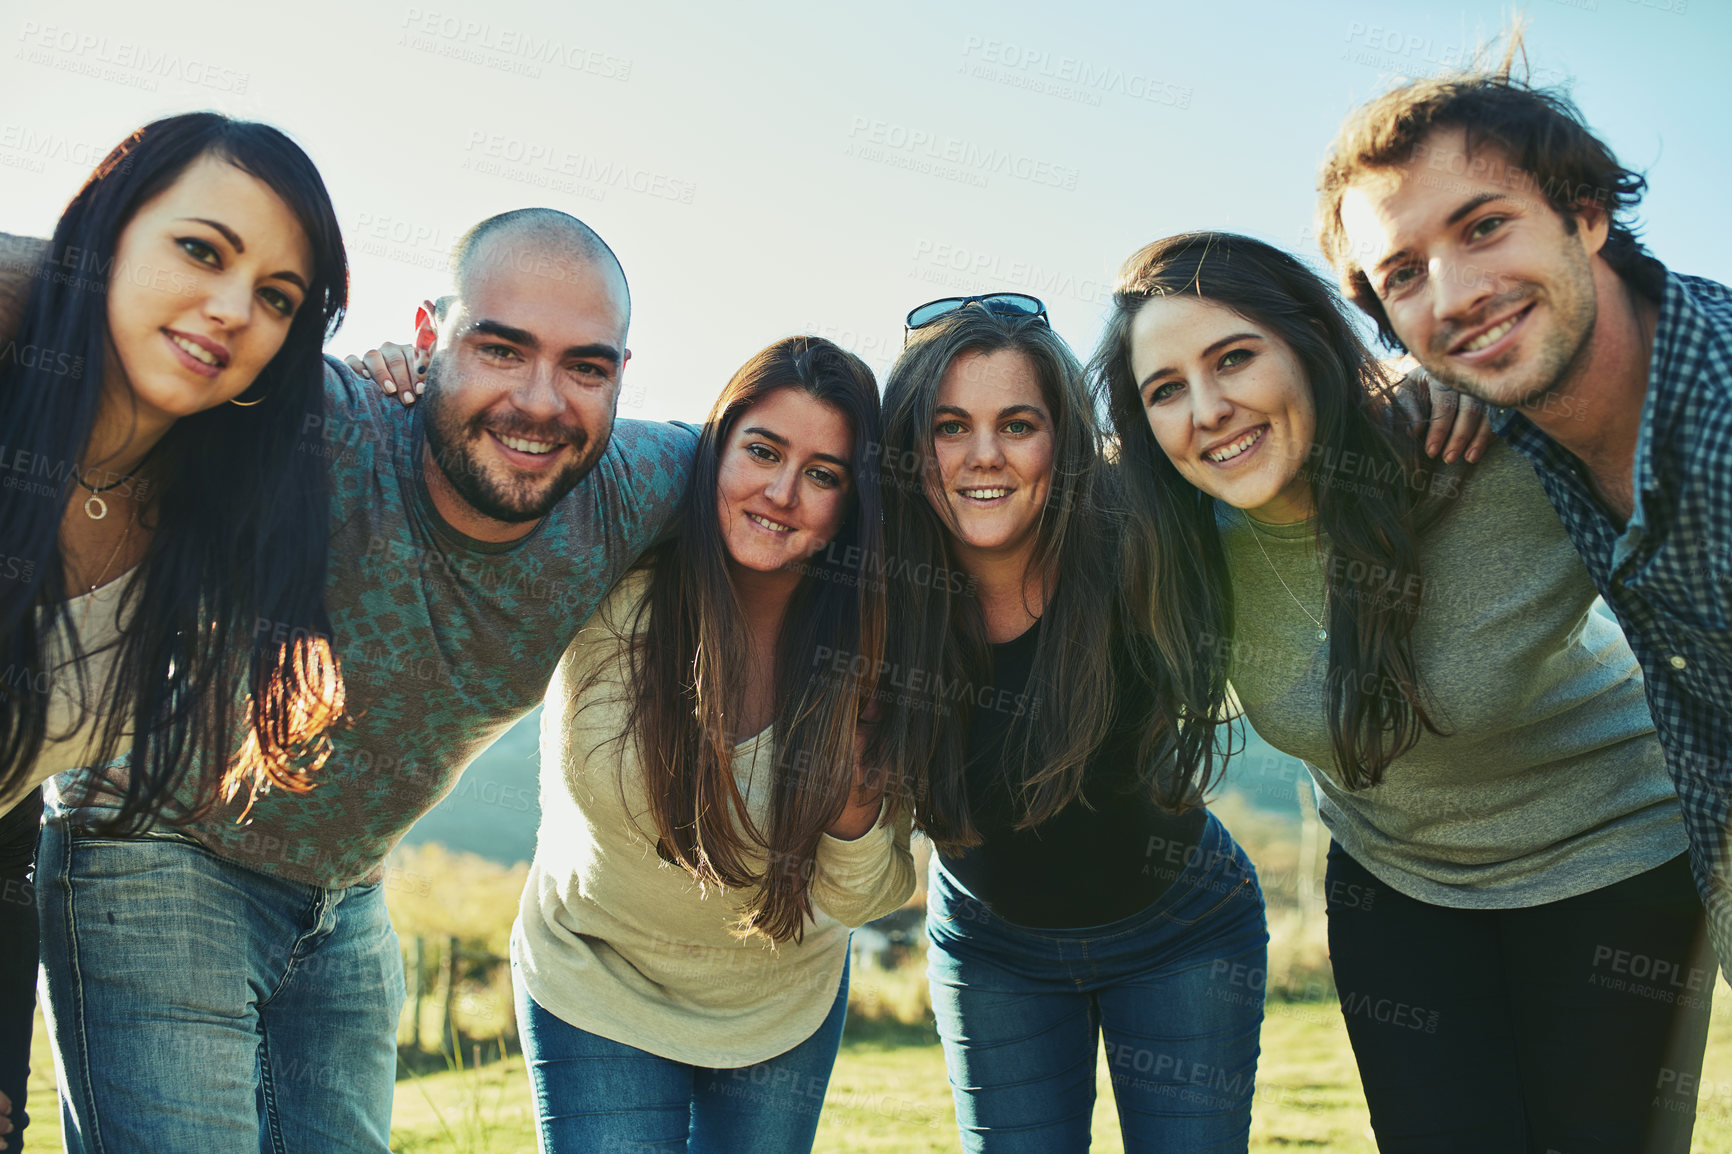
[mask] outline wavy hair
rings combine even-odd
[[[79,675],[80,714],[96,710],[95,693],[116,704],[99,723],[97,766],[111,762],[128,742],[130,766],[108,826],[131,833],[151,819],[194,817],[244,787],[304,790],[328,753],[325,731],[342,713],[343,694],[324,606],[328,504],[327,462],[301,432],[324,406],[322,346],[341,322],[347,299],[347,265],[336,216],[318,171],[304,152],[276,128],[208,112],[160,119],[132,133],[101,162],[62,214],[24,310],[15,347],[59,350],[71,359],[14,357],[0,365],[0,426],[12,451],[55,466],[51,495],[15,494],[0,504],[0,540],[32,563],[30,579],[0,583],[0,651],[9,675],[0,682],[0,791],[25,781],[48,735],[46,645],[55,630],[63,630]],[[280,349],[245,392],[258,402],[248,406],[220,405],[176,421],[152,452],[155,494],[143,521],[153,532],[138,572],[123,596],[128,623],[107,687],[88,685],[76,626],[64,595],[60,525],[73,477],[94,427],[108,356],[107,298],[121,235],[140,208],[204,156],[219,157],[260,180],[284,202],[304,229],[313,257],[312,282]]]
[[[636,742],[660,854],[705,883],[757,889],[738,932],[759,932],[774,941],[800,940],[813,911],[810,887],[820,837],[841,815],[852,793],[857,721],[873,696],[883,645],[885,602],[883,586],[872,578],[882,553],[883,519],[879,478],[880,399],[872,372],[861,359],[823,338],[796,336],[776,342],[753,356],[735,374],[714,404],[699,441],[678,537],[651,552],[648,592],[631,624],[627,734]],[[852,428],[853,507],[829,547],[809,560],[786,612],[776,646],[773,736],[776,758],[768,829],[759,829],[748,813],[734,770],[734,745],[752,735],[735,732],[744,694],[739,672],[749,664],[745,617],[729,572],[728,551],[716,513],[720,454],[738,420],[754,405],[781,389],[796,389],[843,414]],[[887,814],[905,806],[904,791],[892,788],[886,794]],[[838,672],[834,654],[850,655]],[[752,858],[765,853],[762,869]]]
[[[1459,487],[1459,471],[1428,466],[1410,426],[1390,400],[1391,380],[1360,340],[1332,287],[1296,259],[1269,245],[1237,234],[1195,232],[1158,240],[1130,256],[1119,272],[1107,325],[1089,367],[1096,394],[1111,415],[1132,506],[1137,514],[1124,537],[1126,596],[1149,621],[1187,699],[1198,703],[1191,724],[1214,725],[1227,714],[1227,640],[1233,637],[1235,610],[1214,498],[1193,486],[1171,463],[1152,435],[1131,363],[1130,330],[1139,310],[1151,299],[1183,295],[1220,305],[1274,334],[1292,350],[1302,366],[1315,403],[1317,431],[1302,470],[1317,517],[1318,547],[1327,554],[1328,718],[1332,751],[1349,788],[1368,787],[1427,730],[1441,732],[1432,718],[1414,661],[1411,634],[1423,594],[1417,539]]]
[[[1390,348],[1403,348],[1364,269],[1354,261],[1340,212],[1347,189],[1372,173],[1400,167],[1423,155],[1429,136],[1443,129],[1463,129],[1469,158],[1490,145],[1516,167],[1506,170],[1511,188],[1524,188],[1544,197],[1572,235],[1577,227],[1576,213],[1587,203],[1604,209],[1610,229],[1600,253],[1619,276],[1647,298],[1657,301],[1664,291],[1664,268],[1641,244],[1632,217],[1648,184],[1642,175],[1621,165],[1609,147],[1591,132],[1580,112],[1562,92],[1534,87],[1513,73],[1518,54],[1525,60],[1522,31],[1518,23],[1498,64],[1483,58],[1465,70],[1410,81],[1354,110],[1340,130],[1320,171],[1316,229],[1322,251],[1339,277],[1343,292],[1376,323],[1381,340]]]

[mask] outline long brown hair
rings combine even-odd
[[[758,889],[739,931],[762,933],[774,941],[799,940],[812,913],[810,886],[820,836],[842,813],[852,791],[856,722],[871,694],[882,651],[885,614],[883,586],[867,576],[881,566],[882,518],[879,477],[879,400],[873,373],[859,358],[822,338],[798,336],[776,342],[749,359],[723,389],[701,434],[679,537],[652,552],[649,589],[632,624],[628,728],[641,761],[660,854],[705,883]],[[737,732],[747,647],[745,620],[729,572],[727,547],[715,512],[720,453],[740,415],[775,391],[794,387],[843,413],[852,428],[853,509],[830,546],[812,558],[786,612],[776,647],[773,732],[776,761],[768,830],[751,822],[733,767],[734,745],[752,735]],[[905,804],[893,788],[885,795],[888,814]],[[752,860],[761,851],[768,859],[761,869]]]
[[[1460,486],[1457,471],[1427,465],[1412,430],[1389,400],[1391,380],[1354,331],[1332,287],[1296,259],[1262,242],[1234,234],[1199,232],[1169,237],[1146,246],[1124,262],[1115,288],[1112,310],[1090,369],[1098,395],[1111,414],[1132,505],[1139,514],[1124,537],[1126,596],[1151,621],[1180,686],[1202,699],[1192,724],[1210,725],[1226,714],[1226,639],[1232,638],[1234,616],[1227,565],[1216,522],[1217,501],[1182,477],[1153,438],[1131,364],[1130,329],[1139,309],[1152,298],[1182,294],[1224,306],[1273,333],[1289,346],[1302,364],[1316,409],[1316,432],[1302,471],[1317,515],[1318,547],[1327,553],[1328,713],[1332,751],[1349,788],[1376,785],[1389,765],[1417,741],[1423,729],[1437,733],[1414,662],[1411,634],[1423,593],[1417,539]]]
[[[898,704],[875,729],[873,753],[916,781],[916,820],[942,849],[979,843],[965,781],[968,711],[966,699],[944,688],[989,684],[991,661],[980,604],[954,581],[930,578],[959,570],[949,518],[927,499],[927,478],[937,476],[934,437],[936,395],[947,368],[962,354],[1016,351],[1033,365],[1052,424],[1054,445],[1052,478],[1029,565],[1047,595],[1039,633],[1027,695],[1037,706],[1012,720],[1005,771],[1019,804],[1018,829],[1037,826],[1080,797],[1087,760],[1122,720],[1118,708],[1114,657],[1128,645],[1116,573],[1116,537],[1122,509],[1081,365],[1060,337],[1040,320],[967,307],[918,332],[890,372],[885,398],[886,511],[892,568],[907,580],[896,589],[898,611],[887,647],[888,667],[908,682],[915,678],[929,691]],[[1152,766],[1173,732],[1170,716],[1158,710],[1133,722],[1143,725],[1142,765]]]

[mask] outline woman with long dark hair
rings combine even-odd
[[[1287,254],[1244,236],[1198,232],[1155,241],[1125,262],[1092,372],[1112,417],[1137,519],[1126,539],[1129,594],[1189,664],[1180,677],[1206,693],[1198,717],[1224,715],[1227,680],[1259,734],[1312,767],[1321,816],[1333,835],[1326,882],[1331,962],[1381,1150],[1687,1150],[1714,975],[1680,817],[1632,653],[1613,622],[1592,611],[1595,590],[1531,469],[1496,441],[1473,471],[1430,467],[1330,286]]]
[[[886,392],[886,516],[895,600],[872,757],[920,782],[915,817],[936,845],[928,892],[929,978],[965,1150],[1050,1152],[1088,1147],[1098,1048],[1103,1035],[1126,1149],[1245,1150],[1263,1003],[1246,976],[1262,972],[1267,940],[1262,898],[1251,863],[1217,820],[1180,786],[1174,765],[1209,764],[1215,753],[1204,730],[1180,724],[1190,705],[1146,628],[1127,611],[1117,574],[1123,506],[1079,365],[1034,298],[1009,294],[932,303],[909,314],[910,342],[891,373]]]
[[[300,444],[306,414],[322,411],[322,344],[341,321],[348,276],[337,222],[322,180],[304,153],[275,128],[200,112],[159,120],[130,135],[103,160],[63,213],[0,367],[0,416],[9,468],[0,498],[0,531],[9,579],[0,586],[0,806],[9,835],[8,869],[26,869],[41,807],[37,785],[60,770],[97,768],[111,834],[137,833],[157,819],[192,816],[224,796],[262,788],[308,789],[343,700],[323,603],[328,507],[324,462]],[[10,1054],[0,1088],[21,1108],[36,964],[35,908],[20,904],[19,926],[0,946],[17,979],[6,989],[2,1048]]]
[[[860,359],[819,338],[792,337],[771,345],[742,366],[717,400],[700,440],[680,532],[616,589],[566,655],[548,692],[542,742],[541,832],[511,944],[518,1017],[532,1079],[542,1151],[639,1148],[809,1151],[846,1009],[849,929],[898,908],[914,889],[907,790],[860,765],[857,731],[877,676],[884,628],[877,386]]]

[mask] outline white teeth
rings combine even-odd
[[[220,366],[220,359],[206,349],[199,345],[176,335],[171,335],[170,339],[181,349],[203,363],[214,366]]]
[[[771,521],[759,515],[749,512],[745,515],[754,522],[774,532],[791,532],[793,527]]]
[[[535,454],[544,454],[550,452],[558,446],[554,443],[548,443],[497,434],[495,434],[502,444],[517,451]]]
[[[963,495],[977,499],[993,499],[1008,496],[1011,490],[1007,488],[979,488],[977,489],[965,489],[959,490]]]
[[[1511,317],[1510,319],[1480,335],[1472,341],[1463,346],[1463,351],[1470,352],[1485,348],[1494,343],[1514,327],[1519,317]]]
[[[1231,443],[1205,454],[1212,462],[1221,463],[1236,457],[1248,449],[1259,440],[1264,430],[1258,429],[1250,432]]]

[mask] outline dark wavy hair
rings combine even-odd
[[[1110,413],[1132,506],[1137,514],[1124,538],[1126,595],[1150,622],[1175,679],[1198,710],[1189,723],[1206,726],[1226,717],[1227,649],[1221,640],[1233,638],[1235,609],[1214,498],[1191,485],[1170,462],[1151,432],[1131,362],[1130,330],[1139,310],[1151,299],[1181,295],[1219,304],[1275,335],[1293,351],[1302,366],[1315,403],[1317,431],[1302,471],[1316,513],[1319,548],[1327,552],[1328,714],[1332,751],[1349,788],[1372,786],[1425,729],[1438,733],[1415,664],[1410,637],[1423,594],[1417,541],[1460,485],[1457,471],[1429,467],[1406,419],[1389,401],[1391,381],[1360,339],[1332,287],[1293,257],[1260,241],[1233,234],[1198,232],[1164,238],[1134,253],[1120,270],[1106,327],[1089,369],[1098,397]],[[1374,583],[1354,583],[1357,574],[1378,574]]]
[[[1341,218],[1341,204],[1349,187],[1371,174],[1405,165],[1423,152],[1434,131],[1464,129],[1466,152],[1471,158],[1489,145],[1520,171],[1509,170],[1512,184],[1544,197],[1572,235],[1577,227],[1576,213],[1586,204],[1598,205],[1608,216],[1609,232],[1600,254],[1630,287],[1656,302],[1664,292],[1664,267],[1641,244],[1632,217],[1648,184],[1642,175],[1621,165],[1609,147],[1591,132],[1577,107],[1561,92],[1534,87],[1512,74],[1515,60],[1523,51],[1520,26],[1511,32],[1503,57],[1495,66],[1483,61],[1462,71],[1413,80],[1359,107],[1343,124],[1320,171],[1316,226],[1322,251],[1339,278],[1343,292],[1376,323],[1380,337],[1389,348],[1403,348],[1363,268],[1354,261]]]
[[[158,816],[174,820],[196,816],[243,786],[305,789],[328,751],[324,734],[342,710],[342,684],[330,647],[324,596],[328,510],[328,469],[316,443],[302,443],[308,415],[323,412],[322,343],[337,330],[347,302],[347,264],[336,215],[318,171],[303,151],[273,126],[194,112],[158,120],[132,133],[101,162],[64,211],[22,314],[16,347],[58,350],[80,360],[76,376],[52,357],[14,358],[0,367],[0,426],[13,453],[57,464],[53,496],[15,494],[0,504],[0,540],[33,563],[31,579],[0,584],[0,658],[15,674],[0,682],[0,789],[14,788],[27,777],[47,735],[45,643],[60,628],[80,669],[84,656],[64,594],[60,523],[95,421],[108,356],[108,295],[119,238],[138,210],[202,157],[217,156],[260,180],[282,199],[304,229],[313,257],[312,282],[280,349],[244,393],[257,404],[217,406],[176,421],[152,452],[153,499],[142,521],[153,531],[143,560],[124,596],[129,622],[106,687],[78,678],[83,712],[113,703],[99,723],[100,766],[129,744],[130,764],[108,825],[131,833]]]
[[[798,335],[773,343],[746,362],[721,391],[700,437],[678,537],[651,551],[649,589],[631,625],[628,735],[636,742],[660,854],[704,882],[757,889],[738,930],[779,941],[800,940],[813,911],[810,887],[820,837],[843,814],[853,787],[856,727],[874,692],[883,646],[886,595],[873,575],[881,570],[883,514],[879,473],[880,409],[876,380],[865,362],[826,339]],[[720,455],[737,421],[754,405],[781,389],[796,389],[842,413],[852,429],[853,506],[829,547],[809,559],[783,621],[776,647],[773,736],[776,758],[768,829],[759,829],[749,816],[734,772],[734,745],[752,736],[736,731],[749,649],[744,617],[729,570],[727,546],[716,514]],[[906,808],[906,790],[887,789],[886,818]],[[825,655],[849,654],[842,673]],[[761,851],[767,862],[761,869],[752,860]]]
[[[1028,566],[1041,583],[1046,605],[1029,607],[1042,619],[1027,693],[1041,705],[1012,720],[1004,771],[1017,807],[1017,829],[1038,827],[1081,796],[1088,759],[1118,726],[1139,725],[1141,759],[1150,776],[1178,734],[1171,711],[1158,708],[1142,719],[1120,718],[1114,657],[1134,649],[1138,632],[1128,628],[1117,577],[1117,539],[1124,513],[1114,472],[1103,459],[1102,436],[1081,366],[1064,341],[1040,319],[967,307],[917,331],[889,375],[885,398],[885,458],[897,468],[885,493],[890,552],[903,572],[957,572],[963,568],[955,551],[951,511],[936,507],[926,494],[939,475],[934,444],[936,398],[946,372],[958,356],[1015,351],[1033,366],[1052,425],[1054,452],[1051,482]],[[917,821],[933,842],[948,851],[979,843],[965,777],[968,717],[948,716],[937,699],[924,707],[901,704],[875,727],[873,755],[915,783]],[[991,684],[991,654],[979,601],[952,581],[909,581],[899,592],[886,654],[891,669],[922,672],[929,686]],[[1156,701],[1165,701],[1165,683],[1156,686]],[[1147,674],[1160,680],[1162,670],[1151,664]]]

